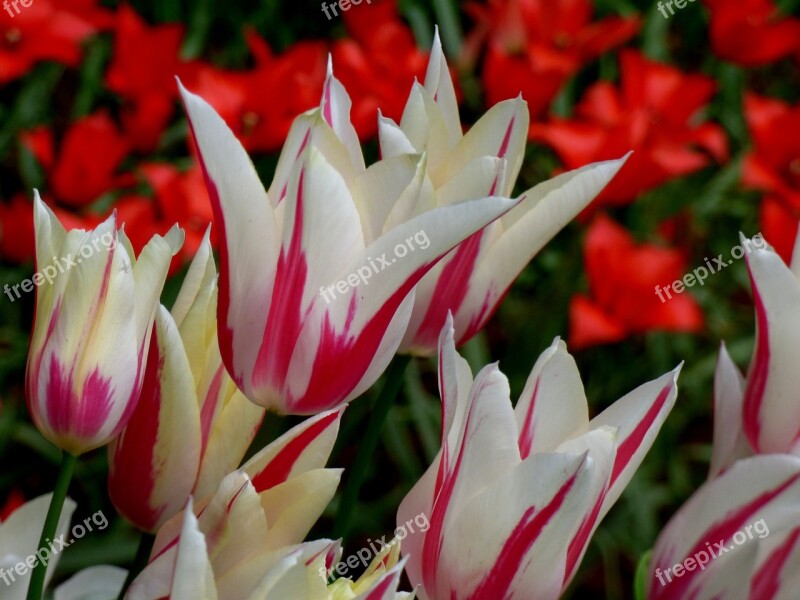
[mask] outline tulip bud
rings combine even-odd
[[[140,394],[154,316],[170,261],[183,243],[183,230],[175,226],[165,237],[154,236],[137,259],[124,231],[117,230],[116,215],[111,216],[92,231],[66,230],[36,194],[34,211],[37,274],[36,311],[27,367],[26,386],[28,407],[34,422],[45,437],[66,452],[77,455],[106,444],[120,432],[132,415]]]

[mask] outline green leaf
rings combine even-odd
[[[649,577],[650,565],[652,554],[652,549],[644,553],[641,557],[637,566],[634,579],[634,596],[636,600],[647,600],[647,590]]]

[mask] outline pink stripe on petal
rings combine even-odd
[[[96,436],[105,425],[113,405],[110,380],[103,378],[96,369],[89,374],[83,384],[80,397],[74,391],[72,373],[67,374],[64,368],[53,353],[50,361],[46,391],[46,413],[45,418],[56,435],[67,439],[80,440]]]
[[[607,487],[600,494],[591,510],[590,514],[585,517],[578,531],[570,542],[567,554],[567,559],[564,577],[565,586],[570,580],[578,566],[578,562],[589,542],[590,537],[597,522],[599,513],[606,495]]]
[[[510,289],[510,285],[502,295],[497,296],[495,292],[495,285],[491,284],[484,294],[484,298],[480,308],[473,314],[469,324],[462,335],[456,340],[456,344],[460,346],[468,341],[482,329],[497,307],[503,300]],[[497,298],[493,302],[492,298]]]
[[[415,345],[435,348],[442,328],[446,322],[448,310],[455,315],[466,297],[479,253],[484,230],[480,230],[458,245],[449,257],[438,279],[426,313],[415,336]]]
[[[309,127],[299,148],[295,158],[296,162],[298,160],[307,146],[310,139],[312,129]],[[288,188],[288,180],[282,188],[280,196],[278,200],[278,204],[285,198]]]
[[[296,205],[292,233],[288,248],[282,247],[279,258],[273,288],[273,294],[263,336],[263,340],[259,350],[252,379],[254,388],[260,388],[266,384],[280,390],[287,377],[292,356],[306,316],[302,311],[303,299],[307,276],[308,268],[303,246],[304,196],[304,169],[299,176]]]
[[[157,526],[165,507],[155,507],[151,505],[152,494],[155,486],[156,470],[155,450],[158,436],[162,399],[160,375],[164,365],[164,358],[159,352],[157,334],[155,328],[151,336],[151,346],[141,394],[136,408],[122,435],[113,447],[113,455],[110,460],[110,470],[108,484],[110,498],[119,512],[140,529],[151,531]]]
[[[769,372],[770,358],[769,325],[765,307],[760,292],[754,279],[751,274],[750,279],[753,292],[756,316],[756,345],[753,359],[744,394],[743,405],[743,426],[744,432],[756,453],[760,452],[761,418],[761,409]]]
[[[268,464],[266,464],[252,479],[252,483],[258,493],[262,492],[288,480],[292,469],[305,450],[334,423],[338,420],[340,412],[333,412],[313,424],[287,443]]]
[[[210,384],[201,408],[201,463],[206,450],[211,429],[214,422],[214,418],[217,414],[217,409],[221,400],[221,390],[224,372],[224,365],[219,365]]]
[[[395,573],[391,573],[384,576],[382,580],[370,590],[364,598],[364,600],[381,600],[389,592],[393,590],[393,586],[396,585],[397,576]]]
[[[314,414],[334,407],[341,403],[359,383],[370,366],[391,322],[400,305],[413,288],[434,263],[423,265],[408,277],[359,332],[351,332],[352,320],[356,310],[357,297],[352,295],[348,318],[342,332],[336,332],[326,314],[322,327],[317,353],[311,370],[309,384],[302,396],[288,398],[288,407],[298,414]]]
[[[577,478],[577,470],[560,488],[552,500],[539,511],[533,506],[526,510],[521,519],[505,543],[493,567],[485,576],[473,593],[469,596],[469,600],[496,600],[501,598],[505,600],[511,598],[510,592],[513,580],[523,565],[523,561],[534,545],[544,529],[561,508],[574,484]],[[583,467],[582,462],[578,469]]]
[[[616,456],[610,480],[609,487],[613,485],[621,473],[627,466],[641,445],[646,435],[653,425],[664,406],[672,389],[672,383],[663,388],[656,400],[649,409],[642,420],[638,423],[634,430],[618,445]]]
[[[751,579],[750,598],[774,598],[781,589],[781,575],[792,552],[800,537],[800,529],[795,529],[779,547],[770,554],[769,558],[765,560],[761,568]]]
[[[468,442],[468,435],[473,417],[473,411],[475,407],[475,398],[479,398],[488,381],[484,381],[470,391],[472,401],[464,421],[458,454],[452,470],[443,470],[441,463],[430,511],[430,526],[424,538],[421,557],[422,567],[422,583],[431,594],[436,587],[435,583],[443,541],[443,533],[445,518],[450,507],[454,490],[460,474],[463,459]],[[447,455],[447,448],[446,443],[442,453],[442,457]]]
[[[540,379],[537,378],[529,405],[528,406],[518,441],[521,459],[524,460],[530,455],[533,442],[533,421],[535,414],[536,401],[539,389]]]
[[[332,104],[331,85],[331,77],[328,77],[325,83],[323,107],[323,117],[330,127],[334,129],[331,104]]]
[[[516,117],[513,115],[509,123],[497,155],[499,159],[500,158],[505,158],[508,148],[510,141],[511,134],[515,123]]]

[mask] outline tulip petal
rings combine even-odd
[[[448,135],[447,139],[449,148],[453,148],[462,137],[461,121],[455,91],[449,69],[443,52],[437,25],[434,31],[434,37],[425,78],[424,87],[433,98],[440,109],[444,124]]]
[[[742,375],[728,354],[724,342],[720,347],[714,382],[714,426],[712,454],[709,473],[709,479],[717,476],[738,460],[753,454],[745,435],[742,426],[744,383]]]
[[[605,426],[617,428],[617,451],[608,491],[605,496],[597,520],[602,519],[622,493],[652,445],[660,429],[673,407],[677,396],[677,380],[681,366],[674,370],[640,386],[615,402],[601,413],[590,421],[589,428],[594,429]]]
[[[756,344],[744,394],[744,431],[753,449],[759,453],[790,453],[800,440],[800,403],[794,401],[800,380],[795,361],[797,341],[800,337],[800,284],[792,272],[773,250],[753,248],[749,240],[742,239],[742,245],[747,244],[750,249],[746,256],[751,278],[756,314]]]
[[[763,540],[759,545],[759,563],[750,578],[750,598],[769,598],[773,600],[792,600],[800,586],[800,527],[787,532],[774,533],[768,538],[763,534]],[[761,534],[757,537],[762,538]]]
[[[439,567],[437,586],[432,598],[451,597],[450,589],[469,590],[468,599],[525,597],[534,589],[538,598],[555,600],[559,597],[565,568],[563,548],[578,525],[575,515],[585,513],[597,491],[592,489],[592,460],[585,454],[535,454],[490,485],[477,496],[468,501],[458,515],[458,522],[448,527],[445,533],[443,556],[447,557]],[[458,548],[474,548],[469,554],[458,552]],[[494,514],[494,519],[486,520],[486,514]],[[498,506],[505,508],[497,512]]]
[[[324,467],[332,450],[338,434],[343,408],[324,412],[307,419],[287,432],[249,459],[242,469],[251,479],[257,491],[267,490],[299,474]]]
[[[280,231],[266,193],[245,150],[218,114],[202,99],[181,86],[180,90],[198,150],[214,212],[220,243],[220,288],[218,312],[220,349],[225,365],[241,388],[255,363],[271,302],[271,294],[280,248]],[[253,253],[252,248],[260,248],[259,252]],[[232,363],[235,355],[238,363]]]
[[[357,173],[364,171],[365,165],[357,133],[350,120],[350,115],[352,104],[349,96],[341,82],[333,76],[332,60],[329,55],[326,80],[324,84],[320,110],[325,120],[346,147]]]
[[[562,442],[585,432],[589,425],[588,405],[580,375],[574,360],[567,350],[564,342],[556,338],[551,346],[539,358],[533,368],[520,398],[515,408],[516,419],[519,432],[519,443],[520,453],[523,460],[533,453],[554,451]]]
[[[270,527],[269,534],[270,547],[277,549],[284,546],[301,542],[306,536],[335,495],[343,469],[315,469],[296,476],[285,482],[260,493],[262,507]]]
[[[127,426],[109,447],[109,494],[117,510],[138,527],[146,531],[155,531],[167,520],[180,513],[194,486],[200,462],[201,448],[200,414],[191,370],[178,329],[168,311],[162,305],[158,311],[140,399]]]
[[[29,501],[14,511],[0,526],[0,566],[8,570],[12,569],[17,563],[22,562],[29,556],[36,556],[39,540],[51,500],[53,494],[47,494]],[[16,578],[10,585],[4,588],[3,600],[25,600],[32,572],[28,570],[23,574],[15,573]],[[70,521],[76,508],[76,503],[67,497],[57,526],[56,538],[68,539]],[[48,564],[45,577],[45,587],[54,574],[60,555],[56,554]]]
[[[436,187],[443,185],[461,172],[474,160],[486,156],[504,159],[509,163],[503,185],[489,194],[500,196],[510,196],[522,165],[529,122],[527,103],[519,97],[518,98],[501,102],[490,108],[464,136],[452,150],[448,156],[447,161],[439,168],[433,167],[431,178]]]
[[[175,569],[170,596],[176,598],[193,598],[205,600],[216,600],[217,593],[212,566],[208,556],[205,538],[199,527],[198,521],[194,514],[190,500],[184,513],[184,524],[177,547],[175,562]]]
[[[573,218],[589,204],[625,163],[625,159],[589,165],[578,170],[563,174],[536,186],[522,195],[523,200],[501,220],[504,232],[495,243],[488,247],[477,262],[474,273],[460,311],[455,314],[458,345],[462,344],[483,327],[489,317],[493,314],[497,304],[518,275],[542,247]]]
[[[122,590],[127,574],[126,570],[118,567],[102,565],[84,569],[56,588],[53,596],[54,600],[106,600],[117,597]]]

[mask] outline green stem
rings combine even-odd
[[[61,464],[56,483],[37,548],[48,548],[48,542],[56,537],[56,533],[69,486],[77,459],[77,457],[65,452],[62,456]],[[43,595],[47,565],[38,560],[32,571],[26,600],[41,600]]]
[[[399,355],[394,358],[387,371],[384,385],[372,409],[370,417],[348,478],[343,491],[334,526],[334,537],[345,537],[348,532],[357,503],[360,490],[367,476],[369,468],[373,462],[375,454],[383,427],[388,414],[395,401],[403,382],[406,369],[412,357],[405,355]]]
[[[138,574],[142,571],[147,564],[149,558],[155,541],[155,535],[143,531],[140,538],[135,558],[118,597],[118,600],[123,600],[126,592],[130,585]]]

